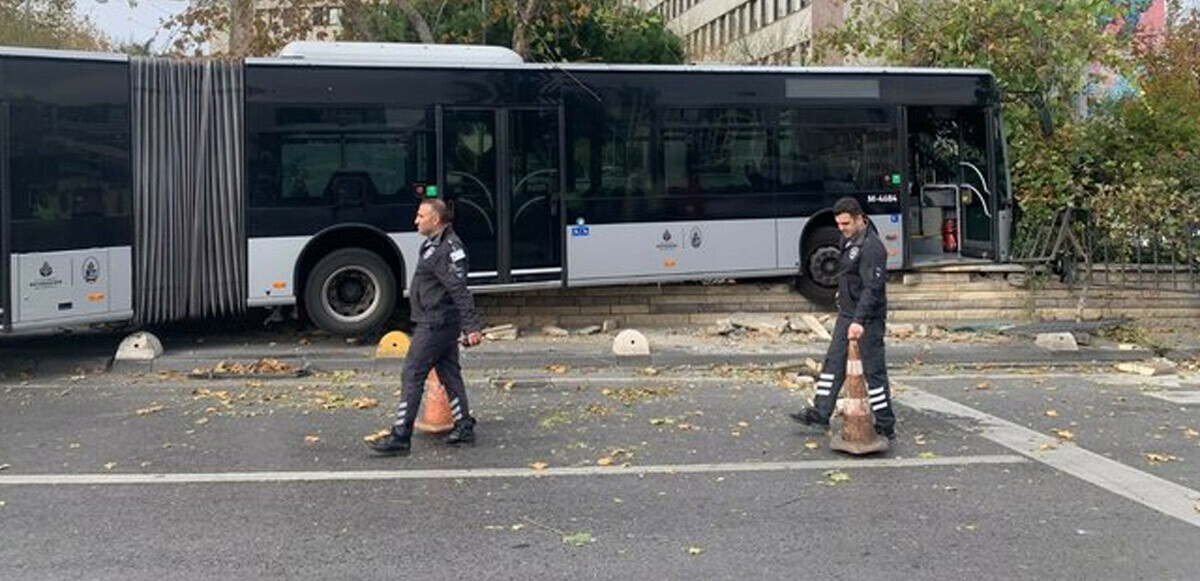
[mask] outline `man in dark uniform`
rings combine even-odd
[[[886,311],[886,270],[887,252],[882,242],[870,226],[858,201],[847,196],[835,202],[834,213],[838,228],[845,238],[841,253],[837,298],[838,318],[816,388],[815,407],[806,407],[790,415],[794,420],[807,425],[828,426],[846,371],[848,339],[857,339],[860,345],[864,377],[867,383],[869,403],[876,419],[875,431],[892,440],[895,436],[895,419],[890,400],[890,386],[886,369],[884,344]]]
[[[426,199],[420,204],[415,220],[418,232],[427,239],[421,245],[410,289],[411,318],[414,329],[402,376],[402,397],[390,435],[368,445],[378,453],[407,455],[411,448],[411,436],[427,378],[431,369],[435,369],[448,394],[454,425],[446,440],[450,444],[473,443],[475,419],[469,413],[468,401],[459,360],[459,338],[461,333],[465,345],[474,346],[481,342],[483,324],[475,311],[473,299],[467,288],[468,260],[464,246],[451,227],[453,217],[451,208],[442,199]]]

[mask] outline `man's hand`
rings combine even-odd
[[[847,334],[848,339],[855,340],[859,340],[862,336],[864,332],[864,328],[861,324],[854,322],[848,327]]]
[[[483,342],[484,337],[481,332],[476,331],[471,333],[467,335],[466,340],[466,345],[470,347],[476,346]]]

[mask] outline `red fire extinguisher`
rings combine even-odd
[[[943,249],[944,252],[958,252],[958,220],[954,217],[948,217],[944,219],[942,227]]]

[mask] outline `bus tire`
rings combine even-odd
[[[836,227],[824,226],[815,230],[807,241],[801,261],[800,273],[796,280],[797,291],[812,302],[822,305],[829,306],[835,303],[837,288],[837,275],[839,269],[842,235]]]
[[[384,260],[375,253],[359,248],[343,248],[330,253],[317,262],[307,277],[304,291],[305,311],[311,321],[318,327],[335,335],[360,336],[373,332],[389,319],[395,306],[397,291],[394,273]]]

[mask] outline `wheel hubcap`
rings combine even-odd
[[[342,267],[329,276],[324,283],[322,293],[327,311],[340,322],[351,323],[359,322],[371,316],[378,307],[378,295],[379,283],[374,273],[361,267],[352,265]]]

